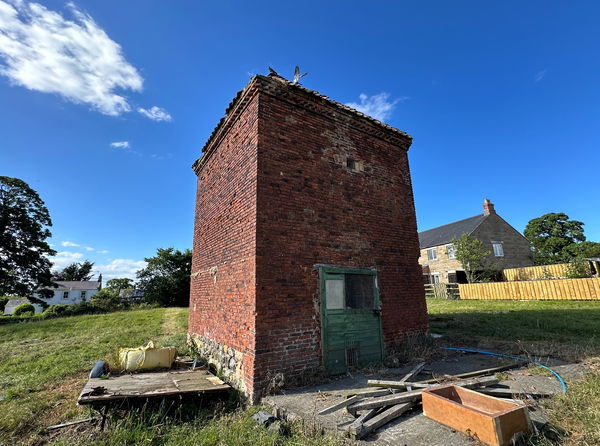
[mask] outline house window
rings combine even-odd
[[[434,248],[427,249],[427,252],[428,260],[432,261],[433,260],[437,260],[437,254],[435,246]]]
[[[63,293],[63,297],[64,299],[68,299],[69,295],[69,292],[68,291],[64,291]]]
[[[492,242],[493,250],[495,258],[496,257],[503,257],[504,255],[503,246],[502,242]]]
[[[434,273],[432,274],[431,275],[431,283],[434,284],[440,283],[440,280],[439,273]]]
[[[80,295],[81,296],[81,300],[84,300],[86,296],[86,292],[87,291],[83,290]]]
[[[447,246],[447,249],[448,259],[456,259],[456,249],[454,245],[452,244],[451,244]]]

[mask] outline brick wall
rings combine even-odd
[[[190,340],[204,357],[210,358],[225,375],[243,390],[252,389],[255,340],[255,309],[256,181],[258,129],[258,97],[254,94],[217,144],[205,153],[202,166],[198,173],[193,252],[189,324]]]
[[[386,346],[399,342],[408,334],[427,330],[427,317],[421,271],[417,261],[419,251],[414,206],[407,154],[411,139],[332,105],[327,101],[277,80],[258,76],[234,100],[224,121],[217,127],[205,149],[205,155],[195,166],[198,177],[198,187],[190,312],[190,342],[222,368],[255,401],[269,380],[280,372],[288,378],[322,366],[319,291],[316,264],[377,268],[381,293],[383,334]]]
[[[408,142],[390,142],[368,133],[370,129],[357,129],[357,118],[338,113],[332,118],[330,108],[311,103],[302,106],[305,97],[287,97],[285,93],[261,94],[259,117],[257,255],[257,359],[263,366],[257,369],[258,382],[273,370],[285,371],[288,375],[321,366],[320,304],[316,264],[377,268],[381,293],[384,342],[388,345],[399,342],[406,333],[425,330],[427,326],[421,271],[417,261],[418,243],[415,214],[407,154]],[[348,158],[354,160],[354,170],[347,167]]]

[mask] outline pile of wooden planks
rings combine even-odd
[[[377,380],[369,380],[367,385],[378,388],[362,391],[347,395],[347,399],[324,409],[317,414],[325,415],[344,408],[356,418],[354,422],[348,426],[348,433],[351,438],[357,440],[365,437],[375,430],[420,405],[423,390],[441,385],[434,379],[416,382],[412,381],[424,368],[425,362],[416,366],[400,380],[391,381]],[[511,365],[476,371],[460,375],[445,377],[446,383],[450,382],[454,385],[487,393],[496,396],[506,396],[510,394],[510,389],[488,388],[499,383],[498,379],[493,376],[481,376],[485,375],[492,375],[497,372],[520,366],[520,364],[511,364]]]

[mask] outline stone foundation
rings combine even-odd
[[[200,335],[192,333],[188,333],[187,344],[193,351],[197,352],[200,357],[216,368],[218,373],[231,385],[243,393],[249,396],[249,390],[246,385],[244,378],[243,361],[244,355],[240,352],[232,348]]]

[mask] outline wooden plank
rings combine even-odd
[[[364,423],[375,416],[379,412],[380,408],[376,408],[367,411],[357,418],[353,423],[348,426],[348,432],[350,437],[356,439],[356,434],[357,430],[361,430]]]
[[[364,398],[364,396],[360,395],[355,395],[351,397],[339,402],[320,411],[317,415],[325,415],[331,413],[348,406]]]
[[[485,369],[454,375],[447,377],[450,379],[457,378],[467,378],[480,376],[491,375],[500,372],[512,369],[517,368],[523,365],[525,363],[514,363],[512,364],[506,365]],[[434,378],[435,379],[424,380],[417,383],[411,383],[415,385],[422,384],[439,383],[439,380]]]
[[[363,438],[375,430],[403,414],[414,406],[415,403],[409,402],[407,403],[397,404],[382,412],[349,432],[351,437],[357,440]]]
[[[511,398],[515,395],[523,394],[527,395],[531,395],[532,397],[543,398],[555,396],[557,392],[547,392],[537,391],[519,390],[507,388],[480,388],[478,389],[473,389],[477,391],[477,392],[492,396],[506,398]]]
[[[46,431],[50,431],[60,429],[62,428],[71,426],[90,422],[94,421],[94,418],[87,418],[85,419],[54,425],[46,427]]]
[[[349,408],[350,411],[355,411],[394,405],[402,403],[420,401],[423,389],[413,390],[413,391],[398,393],[393,395],[375,398],[370,399],[352,404]],[[466,388],[471,388],[482,387],[496,384],[500,381],[493,377],[485,377],[466,380],[453,383],[454,385]],[[426,390],[434,389],[439,386],[435,386],[433,387]]]
[[[365,398],[369,397],[384,396],[394,392],[388,388],[385,389],[371,390],[358,391],[354,392],[350,392],[346,394],[346,397],[349,398],[356,395],[361,396]]]
[[[153,372],[121,375],[106,379],[94,378],[89,379],[78,399],[78,404],[88,404],[133,398],[162,397],[185,394],[202,393],[229,390],[230,386],[224,383],[217,377],[205,370],[183,371]]]
[[[390,380],[368,380],[367,382],[368,386],[375,387],[382,387],[390,389],[405,389],[409,387],[416,388],[426,388],[430,386],[430,384],[419,382],[405,382]]]

